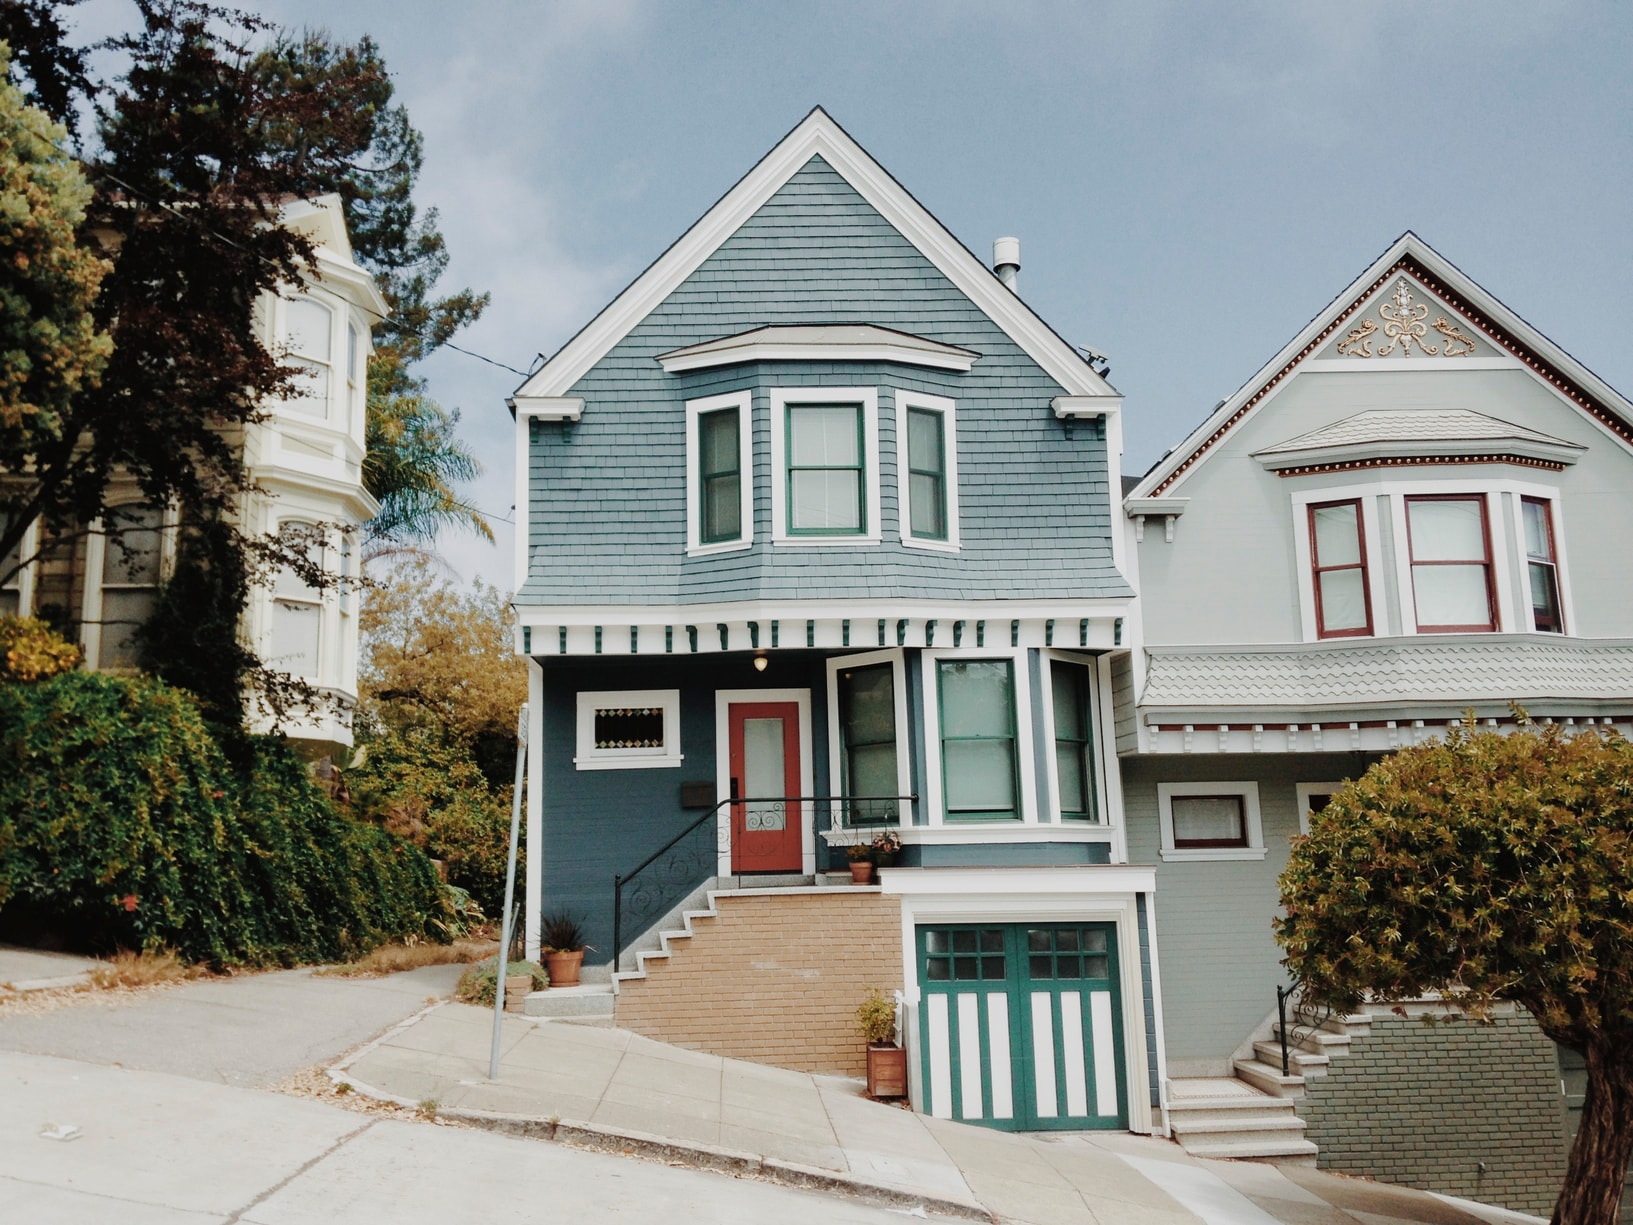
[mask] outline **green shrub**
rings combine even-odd
[[[81,649],[70,642],[44,621],[34,618],[0,617],[0,682],[36,682],[75,668],[82,657]]]
[[[492,1007],[495,1002],[497,957],[490,957],[472,964],[461,977],[455,989],[455,998],[470,1004]],[[517,960],[507,963],[507,977],[524,974],[531,975],[533,991],[544,990],[549,984],[548,974],[538,962]]]
[[[188,960],[222,964],[285,964],[349,959],[390,938],[442,935],[432,920],[446,917],[436,873],[423,853],[376,827],[352,821],[336,811],[287,744],[264,737],[250,741],[242,763],[230,764],[212,739],[192,698],[160,681],[75,672],[30,685],[0,685],[0,924],[31,924],[78,946],[101,950],[174,948]]]

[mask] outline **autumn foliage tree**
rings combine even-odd
[[[1523,1005],[1550,1039],[1583,1055],[1589,1077],[1579,1128],[1553,1218],[1555,1225],[1614,1225],[1633,1147],[1633,745],[1616,736],[1526,726],[1512,735],[1456,728],[1445,741],[1401,750],[1341,790],[1296,843],[1280,882],[1284,912],[1275,927],[1287,964],[1311,999],[1351,1012],[1368,996],[1392,1002],[1438,993],[1454,1008],[1479,1019],[1500,999]]]

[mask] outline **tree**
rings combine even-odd
[[[1387,1001],[1440,993],[1454,1009],[1480,1019],[1499,998],[1523,1005],[1550,1039],[1583,1055],[1589,1080],[1580,1125],[1553,1218],[1555,1225],[1614,1225],[1633,1146],[1633,745],[1610,734],[1565,735],[1557,725],[1539,729],[1527,724],[1512,735],[1455,728],[1445,741],[1401,750],[1340,791],[1296,843],[1280,882],[1284,914],[1275,923],[1287,964],[1310,999],[1352,1012],[1368,994]]]
[[[454,435],[459,414],[436,403],[410,368],[478,318],[490,299],[465,288],[438,299],[432,295],[450,259],[434,208],[419,216],[412,196],[423,158],[423,139],[400,104],[393,104],[393,87],[375,43],[366,36],[354,45],[338,45],[325,33],[282,35],[255,59],[254,72],[265,89],[296,97],[344,86],[355,93],[356,113],[343,122],[318,107],[303,107],[299,118],[270,127],[267,139],[291,151],[322,190],[340,194],[356,258],[373,273],[391,312],[374,326],[375,355],[369,371],[366,484],[382,508],[366,530],[376,545],[409,542],[430,544],[443,527],[464,527],[492,541],[492,530],[480,513],[459,497],[455,486],[480,474],[480,464]]]
[[[496,588],[480,584],[465,591],[438,577],[433,562],[424,555],[404,554],[370,587],[363,607],[359,734],[362,761],[347,773],[347,783],[360,814],[417,843],[445,864],[450,882],[468,889],[490,915],[501,908],[518,712],[526,697],[526,666],[513,652],[506,599]]]

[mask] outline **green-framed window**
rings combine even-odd
[[[916,538],[943,541],[948,540],[948,515],[946,445],[946,414],[938,410],[909,406],[906,416],[910,520],[910,534]]]
[[[1013,663],[1008,660],[942,660],[937,663],[943,801],[947,820],[1019,820],[1021,816],[1016,737],[1016,708]]]
[[[862,535],[867,532],[865,451],[863,435],[864,416],[862,404],[791,403],[786,406],[787,531],[791,535]]]
[[[1098,817],[1092,747],[1091,686],[1087,666],[1051,660],[1049,664],[1055,744],[1056,778],[1061,819],[1071,821],[1096,821]]]
[[[899,787],[894,675],[893,664],[885,663],[840,669],[837,678],[841,748],[842,790],[845,795],[863,797],[897,796]]]
[[[741,412],[734,405],[698,415],[699,495],[699,542],[706,545],[742,539]]]

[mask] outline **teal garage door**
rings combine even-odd
[[[1119,979],[1114,924],[921,925],[917,933],[923,1109],[928,1114],[1012,1131],[1126,1127]]]

